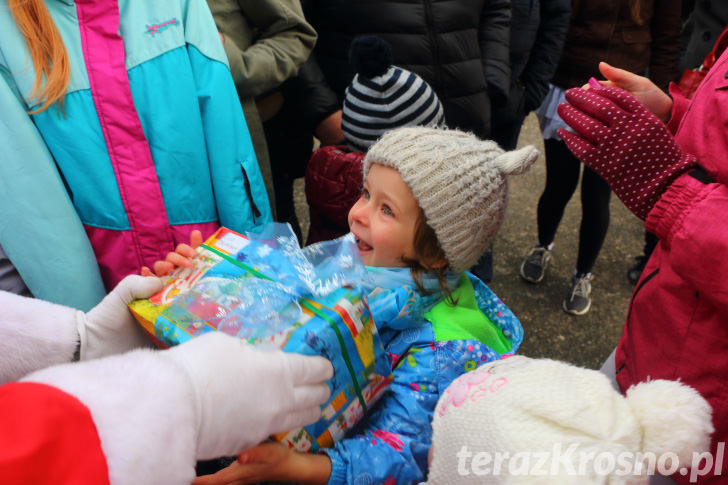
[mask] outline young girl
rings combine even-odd
[[[562,310],[573,315],[584,315],[591,309],[592,273],[608,231],[610,217],[609,204],[611,191],[605,180],[586,166],[583,171],[581,164],[572,154],[556,131],[565,126],[555,110],[569,87],[585,85],[590,76],[597,76],[597,62],[604,60],[635,72],[649,72],[650,77],[665,90],[678,73],[678,61],[680,50],[680,2],[673,0],[658,2],[654,0],[572,0],[572,11],[570,23],[560,60],[552,79],[549,92],[536,112],[541,123],[546,164],[546,177],[543,191],[537,205],[537,225],[536,244],[520,265],[519,273],[525,281],[538,285],[544,279],[551,260],[554,243],[565,209],[575,191],[579,188],[582,211],[579,233],[578,250],[570,286],[562,302]]]
[[[88,0],[84,1],[34,0],[11,0],[0,5],[0,142],[2,148],[0,209],[0,287],[86,310],[95,305],[122,277],[161,258],[194,229],[211,234],[220,223],[237,231],[251,230],[272,220],[265,190],[223,47],[205,0]]]
[[[386,350],[391,357],[394,380],[385,396],[352,434],[318,455],[296,453],[277,443],[265,443],[240,455],[238,461],[214,475],[197,478],[196,484],[205,484],[275,480],[317,483],[416,483],[425,479],[427,468],[427,455],[431,440],[430,421],[439,396],[454,378],[485,363],[515,353],[522,340],[522,328],[513,314],[480,280],[465,272],[491,242],[504,216],[507,190],[505,175],[524,172],[539,155],[533,146],[505,153],[496,144],[459,131],[417,127],[391,130],[370,148],[362,166],[365,180],[362,196],[349,213],[349,223],[371,278],[364,284],[369,306]]]

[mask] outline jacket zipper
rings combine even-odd
[[[638,287],[634,291],[630,301],[628,313],[627,318],[627,324],[629,324],[631,319],[631,314],[633,306],[633,303],[637,295],[646,283],[656,276],[659,272],[659,268],[658,268],[644,278],[640,283]],[[625,362],[620,368],[616,370],[615,374],[619,374],[622,370],[626,364]]]
[[[253,198],[252,191],[249,179],[245,170],[241,165],[242,174],[244,179],[244,185],[245,191],[249,201],[253,214],[253,223],[256,224],[256,218],[262,215],[255,202]]]
[[[446,93],[441,93],[441,77],[439,55],[439,49],[435,32],[434,19],[433,13],[432,0],[423,0],[423,4],[425,15],[427,30],[427,35],[432,46],[434,74],[434,84],[433,89],[440,92],[442,97],[446,96]]]

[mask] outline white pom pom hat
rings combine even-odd
[[[608,378],[599,372],[556,361],[516,356],[485,365],[456,379],[440,398],[434,415],[432,460],[427,484],[607,484],[636,484],[649,482],[648,474],[658,463],[687,472],[695,453],[707,453],[710,448],[710,435],[713,431],[710,405],[692,388],[675,381],[657,380],[636,384],[623,396],[614,388]]]

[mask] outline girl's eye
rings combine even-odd
[[[368,190],[366,189],[362,189],[362,192],[361,197],[367,200],[371,199],[370,198],[370,195]]]
[[[382,211],[385,215],[392,216],[394,215],[390,207],[386,205],[385,204],[382,208]]]

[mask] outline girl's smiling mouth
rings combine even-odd
[[[355,238],[357,245],[358,249],[362,252],[366,251],[370,251],[374,248],[357,236],[355,234]]]

